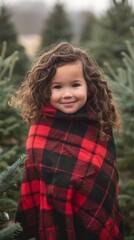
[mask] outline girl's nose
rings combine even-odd
[[[68,98],[72,97],[72,93],[70,89],[64,89],[63,96],[64,98]]]

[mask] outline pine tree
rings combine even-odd
[[[22,176],[23,170],[21,166],[24,164],[25,155],[24,154],[15,162],[10,166],[8,166],[8,160],[15,158],[15,149],[13,145],[15,144],[14,139],[15,141],[14,131],[18,131],[19,123],[15,117],[11,113],[7,105],[9,96],[12,91],[12,86],[10,82],[12,77],[15,64],[18,58],[18,51],[15,52],[11,55],[5,58],[6,46],[6,41],[3,44],[2,52],[0,56],[0,117],[1,115],[0,122],[0,137],[1,135],[0,142],[0,166],[4,171],[0,173],[0,240],[11,240],[15,235],[16,237],[17,232],[22,230],[21,226],[17,223],[14,223],[14,218],[16,210],[18,195],[18,190],[17,190],[21,180],[22,180]],[[16,198],[15,196],[14,192],[16,194]],[[17,144],[17,138],[16,141]],[[10,144],[10,149],[9,147]]]
[[[85,20],[83,25],[82,30],[80,34],[80,43],[84,44],[84,43],[92,40],[93,36],[94,29],[96,25],[97,19],[95,15],[91,12],[86,12],[85,15]]]
[[[22,228],[19,223],[14,223],[14,217],[16,210],[17,205],[17,201],[16,201],[10,197],[10,191],[16,188],[18,182],[22,181],[22,176],[23,172],[22,167],[24,163],[25,155],[22,155],[14,164],[0,174],[0,239],[3,240],[10,240],[17,235],[18,231],[22,231]]]
[[[59,3],[57,3],[54,7],[47,20],[45,23],[44,27],[42,31],[42,40],[41,49],[44,49],[42,48],[47,47],[52,44],[58,43],[64,41],[68,41],[70,42],[72,38],[72,32],[71,25],[68,18],[67,14],[64,9],[63,5]]]
[[[30,62],[27,55],[25,53],[24,47],[19,44],[18,41],[18,36],[14,26],[11,22],[11,14],[7,7],[3,4],[1,5],[0,3],[0,52],[2,51],[2,47],[3,41],[7,42],[8,46],[7,53],[6,51],[6,56],[7,56],[11,55],[15,50],[19,51],[19,59],[16,64],[15,67],[14,71],[14,75],[18,75],[16,77],[16,82],[19,84],[23,75],[24,75],[28,68]]]
[[[121,0],[119,1],[115,0],[111,0],[111,4],[109,8],[105,14],[101,16],[98,22],[99,23],[95,25],[94,29],[94,33],[92,41],[88,40],[86,44],[86,48],[90,49],[91,52],[94,57],[99,65],[105,69],[103,64],[106,60],[114,68],[123,66],[123,64],[120,60],[122,51],[125,51],[125,40],[129,38],[129,30],[131,26],[134,26],[134,13],[133,9],[128,1],[129,0]]]
[[[0,58],[0,151],[1,155],[0,160],[0,168],[1,170],[6,168],[7,166],[12,164],[14,160],[15,159],[24,151],[24,147],[22,143],[23,141],[24,143],[24,136],[26,132],[24,124],[19,116],[15,113],[13,109],[12,109],[8,106],[8,102],[11,97],[11,95],[14,91],[14,87],[12,81],[12,77],[13,71],[15,64],[18,59],[18,53],[17,51],[8,57],[6,57],[5,58],[7,46],[6,48],[6,44],[4,41],[2,52]]]
[[[126,50],[128,51],[122,53],[123,58],[124,68],[118,68],[116,72],[108,63],[105,63],[109,74],[107,77],[115,94],[119,98],[117,98],[119,105],[121,109],[123,122],[123,130],[121,136],[116,136],[117,142],[117,152],[119,160],[118,165],[120,172],[121,177],[120,184],[120,193],[119,197],[121,209],[124,217],[125,225],[125,229],[126,235],[134,237],[134,182],[133,178],[134,160],[134,114],[133,116],[134,110],[134,29],[131,27],[132,38],[131,36],[131,41],[127,40],[126,43]]]

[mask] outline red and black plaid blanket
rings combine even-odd
[[[16,220],[22,224],[24,231],[17,239],[25,240],[34,237],[40,240],[123,240],[123,233],[122,218],[120,214],[117,198],[118,190],[118,173],[116,167],[116,158],[114,141],[109,129],[110,139],[104,141],[100,140],[98,124],[93,114],[84,107],[73,115],[68,115],[56,110],[49,105],[45,107],[44,112],[39,122],[32,125],[30,129],[27,141],[27,159],[25,165],[23,183],[22,181],[21,195],[18,206]]]

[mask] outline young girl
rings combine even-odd
[[[25,163],[24,176],[21,189],[21,195],[18,206],[16,217],[16,221],[21,223],[24,232],[17,239],[25,240],[31,238],[42,240],[123,240],[123,225],[117,199],[118,191],[118,174],[116,166],[116,158],[115,147],[112,132],[113,127],[118,129],[120,125],[118,114],[113,100],[111,92],[103,76],[97,66],[86,51],[74,47],[67,43],[61,43],[41,55],[31,70],[27,75],[25,80],[20,89],[12,99],[10,105],[21,110],[22,116],[26,123],[31,125],[26,145],[27,153],[27,159]]]

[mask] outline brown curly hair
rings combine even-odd
[[[20,88],[10,100],[9,105],[21,111],[21,114],[24,120],[27,124],[31,124],[41,115],[41,111],[45,104],[49,102],[50,97],[51,93],[50,88],[51,81],[56,72],[57,67],[65,65],[65,64],[72,63],[77,61],[81,61],[83,68],[83,74],[88,86],[88,103],[93,112],[96,114],[100,128],[100,135],[102,138],[105,137],[105,129],[108,127],[113,127],[119,130],[120,126],[120,118],[118,113],[117,108],[113,100],[112,93],[106,82],[103,75],[95,61],[91,57],[86,50],[79,49],[72,46],[71,44],[64,42],[52,47],[52,48],[43,53],[38,57],[31,70],[26,75],[26,77]]]

